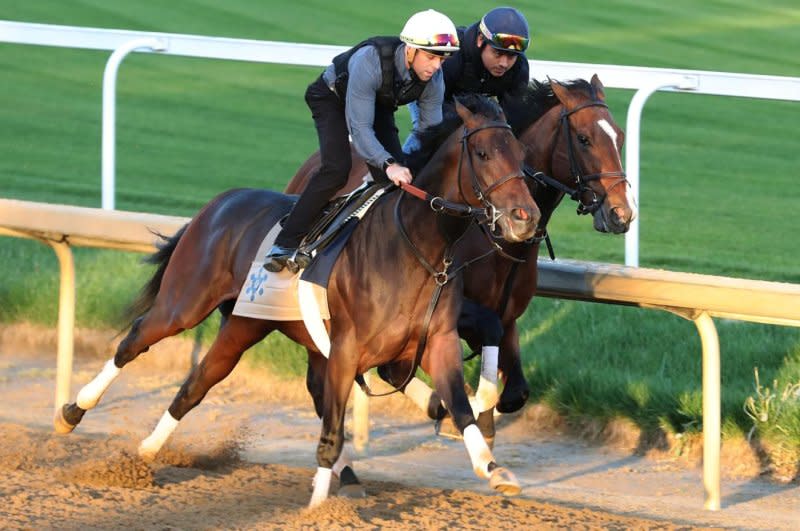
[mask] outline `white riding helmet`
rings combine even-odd
[[[459,41],[455,26],[447,16],[432,9],[428,9],[414,14],[409,18],[400,34],[400,39],[410,47],[421,49],[434,54],[448,56],[459,50]]]

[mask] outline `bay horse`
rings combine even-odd
[[[461,276],[452,260],[463,229],[474,222],[476,215],[489,219],[507,241],[523,241],[533,236],[540,214],[522,178],[523,149],[506,122],[498,105],[489,98],[473,96],[456,105],[458,121],[446,124],[450,128],[432,158],[417,175],[416,185],[436,199],[421,202],[403,190],[393,191],[377,202],[358,224],[333,267],[328,286],[330,356],[320,381],[322,390],[313,399],[323,422],[317,452],[318,467],[309,506],[318,505],[327,498],[334,466],[340,481],[347,478],[347,467],[341,464],[345,407],[354,379],[373,367],[407,359],[414,371],[418,365],[427,372],[462,433],[474,472],[499,492],[516,495],[521,489],[511,470],[498,466],[477,425],[464,390],[462,351],[456,328],[463,290]],[[275,330],[310,349],[314,344],[302,321],[276,321],[252,319],[231,314],[233,303],[244,283],[252,260],[266,233],[292,208],[292,197],[267,190],[234,189],[217,196],[150,258],[159,266],[133,307],[135,318],[128,333],[99,374],[79,391],[75,402],[63,406],[55,416],[56,431],[69,433],[96,404],[124,366],[161,339],[196,326],[217,308],[223,313],[220,329],[206,356],[191,372],[151,435],[142,442],[139,454],[152,458],[183,416],[203,399],[210,388],[227,376],[247,349]]]
[[[521,367],[519,337],[516,321],[525,311],[536,291],[538,258],[540,243],[547,235],[547,222],[565,195],[578,202],[578,214],[592,214],[594,227],[598,232],[619,234],[627,231],[636,214],[636,207],[628,192],[628,185],[621,159],[624,134],[611,115],[606,103],[603,85],[596,74],[590,81],[580,79],[562,83],[551,79],[547,82],[531,81],[523,98],[506,107],[506,117],[526,149],[527,180],[530,191],[542,213],[535,238],[524,242],[498,242],[502,252],[485,254],[492,245],[478,227],[470,227],[459,250],[467,257],[486,256],[465,270],[464,287],[466,300],[458,328],[460,334],[475,352],[482,351],[482,371],[474,405],[479,427],[488,441],[494,438],[493,406],[503,413],[518,411],[527,401],[530,392]],[[414,379],[402,389],[424,411],[433,419],[440,419],[446,412],[439,404],[439,400],[422,381]],[[285,189],[287,193],[299,193],[320,163],[317,152],[301,167]],[[379,376],[390,383],[401,386],[408,369],[407,363],[398,362],[378,369]],[[357,187],[367,170],[364,161],[355,157],[349,180],[339,193],[344,194]],[[324,359],[310,352],[308,381],[319,380],[314,372],[324,372]],[[498,400],[496,387],[498,363],[504,386]]]

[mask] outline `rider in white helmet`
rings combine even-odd
[[[292,210],[267,257],[264,268],[275,273],[286,267],[295,272],[309,264],[310,257],[297,248],[324,206],[347,181],[351,166],[349,135],[358,154],[364,158],[374,179],[379,182],[410,183],[412,178],[410,170],[397,161],[403,155],[394,118],[397,107],[416,100],[420,113],[418,126],[421,130],[442,121],[442,106],[445,89],[441,69],[443,62],[460,48],[455,26],[447,16],[431,9],[414,14],[408,19],[399,37],[372,37],[336,57],[317,80],[308,87],[305,96],[318,132],[321,160],[320,169],[311,179]]]

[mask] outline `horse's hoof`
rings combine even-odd
[[[515,496],[521,493],[521,488],[514,474],[509,470],[503,467],[496,467],[491,473],[489,484],[492,489],[507,496]]]
[[[56,433],[61,434],[67,434],[72,432],[76,426],[66,421],[63,410],[66,405],[56,410],[54,417],[54,429]]]
[[[357,499],[366,498],[367,495],[362,485],[360,484],[349,484],[340,486],[337,492],[337,496],[340,497],[352,499]]]
[[[437,421],[434,423],[435,434],[439,436],[457,440],[462,440],[463,436],[455,425],[451,417],[449,415]]]
[[[497,411],[504,414],[513,413],[519,410],[527,403],[530,393],[528,389],[523,389],[511,390],[505,389],[501,395],[499,401],[496,406]]]
[[[156,456],[159,450],[154,450],[146,446],[143,443],[138,447],[137,452],[140,458],[147,463],[151,463],[155,461]]]

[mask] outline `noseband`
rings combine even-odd
[[[621,183],[629,184],[624,171],[602,172],[587,175],[583,175],[578,162],[572,137],[569,117],[581,110],[590,107],[601,107],[608,108],[607,104],[601,101],[595,100],[580,105],[569,111],[564,108],[561,112],[559,120],[559,128],[564,130],[570,171],[576,182],[576,188],[571,188],[540,171],[535,171],[528,173],[529,177],[544,185],[554,187],[567,195],[578,203],[577,211],[578,215],[594,214],[602,205],[606,198],[607,194],[600,196],[587,184],[591,181],[609,177],[618,177],[617,181],[608,189],[609,191]],[[591,201],[587,203],[583,200],[590,193]]]

